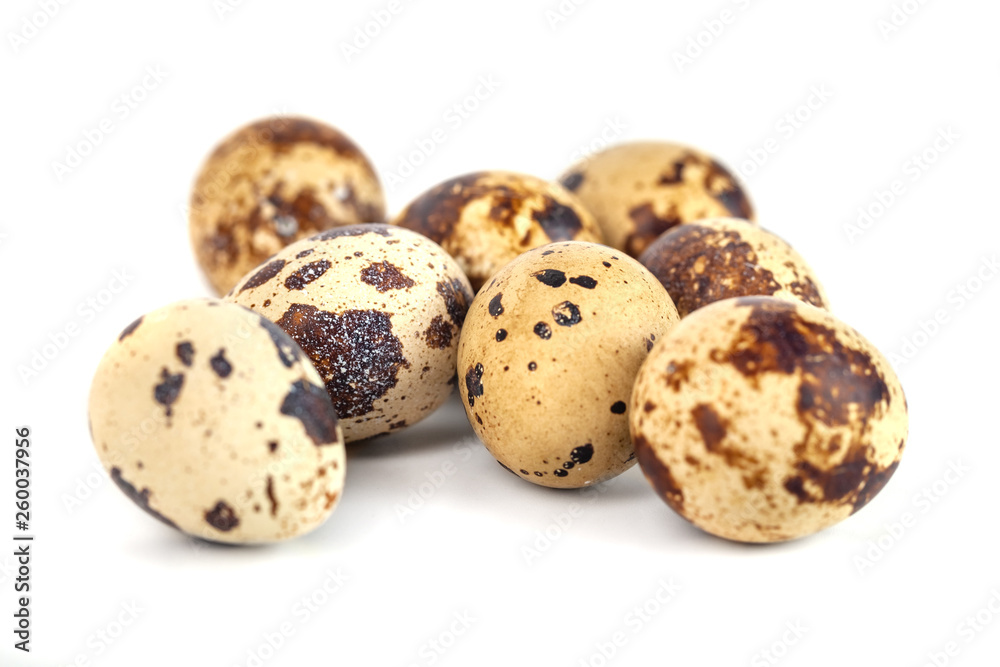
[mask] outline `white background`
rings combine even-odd
[[[553,25],[557,2],[406,0],[385,28],[351,59],[342,49],[388,0],[345,3],[244,1],[220,15],[221,2],[68,2],[46,19],[35,0],[5,0],[1,14],[2,120],[0,247],[3,295],[2,425],[8,454],[0,458],[0,546],[0,665],[254,665],[303,665],[640,664],[767,665],[766,649],[788,665],[925,665],[936,652],[938,664],[996,665],[1000,640],[1000,584],[997,504],[997,279],[985,263],[1000,250],[996,210],[1000,56],[996,33],[1000,7],[988,1],[904,2],[912,14],[889,34],[878,25],[894,13],[890,0],[657,2],[590,0]],[[310,536],[268,548],[221,548],[195,544],[139,512],[98,470],[86,427],[86,397],[94,367],[116,334],[139,314],[179,299],[208,293],[189,252],[183,205],[198,165],[217,140],[244,122],[276,112],[310,114],[342,128],[368,152],[385,179],[439,126],[448,139],[387,194],[392,213],[439,180],[472,170],[502,167],[554,178],[587,147],[605,137],[676,139],[706,149],[743,172],[763,224],[794,244],[822,276],[837,314],[894,357],[909,400],[912,430],[903,463],[885,491],[859,514],[820,535],[783,545],[750,548],[708,537],[670,513],[635,468],[596,494],[551,491],[521,482],[502,470],[472,437],[457,399],[417,428],[350,450],[345,499],[329,522]],[[13,646],[13,430],[32,427],[32,653],[26,657]],[[845,229],[898,178],[903,192],[859,236]],[[106,118],[112,131],[67,174],[53,168]],[[77,333],[31,378],[18,371],[70,324]],[[452,107],[476,92],[482,76],[496,83],[458,124]],[[676,60],[693,39],[708,45],[686,65]],[[942,153],[933,149],[936,135],[949,129],[956,136]],[[422,491],[428,497],[411,517],[397,514]],[[321,592],[330,572],[346,579],[332,595]],[[283,628],[293,631],[274,652],[265,641]],[[923,171],[910,160],[927,149],[936,160]],[[420,485],[441,470],[455,470],[436,488]],[[599,653],[617,634],[621,645],[608,661]],[[746,161],[767,145],[772,149],[762,167]],[[105,291],[118,272],[127,284],[115,295]],[[661,590],[662,581],[679,589],[669,601]],[[301,598],[323,600],[306,614]],[[726,9],[728,25],[711,24]],[[782,120],[798,109],[803,122]]]

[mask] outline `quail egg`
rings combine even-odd
[[[703,220],[672,228],[659,237],[640,257],[640,262],[662,282],[672,297],[682,317],[709,303],[733,297],[763,295],[799,300],[821,308],[827,308],[827,300],[818,278],[799,253],[777,236],[748,221],[736,219],[719,218]]]
[[[190,199],[189,234],[196,259],[218,295],[227,292],[240,277],[288,244],[335,226],[385,220],[384,194],[373,166],[357,146],[340,131],[317,121],[295,117],[277,117],[248,124],[225,139],[209,156],[198,174]]]
[[[469,311],[458,352],[459,386],[465,409],[474,430],[501,465],[520,478],[547,487],[578,488],[612,478],[635,464],[628,429],[628,403],[636,373],[651,347],[679,320],[676,310],[663,286],[635,260],[607,246],[577,242],[551,244],[525,253],[501,269],[478,294]]]
[[[472,293],[468,281],[457,263],[438,245],[414,231],[382,224],[364,224],[336,228],[289,246],[238,282],[227,299],[252,309],[276,323],[300,345],[318,369],[338,415],[347,443],[394,431],[416,423],[436,410],[453,391],[457,345]]]
[[[684,318],[653,350],[640,370],[630,402],[630,428],[641,468],[661,498],[685,519],[711,534],[742,542],[777,542],[809,535],[837,523],[861,509],[879,493],[897,469],[907,436],[907,406],[900,383],[884,356],[862,336],[823,310],[807,304],[764,296],[723,300],[705,307]]]
[[[499,269],[525,251],[556,241],[574,241],[603,242],[603,237],[593,217],[576,198],[559,185],[526,175],[497,171],[474,173],[452,179],[438,185],[416,199],[394,220],[394,224],[420,232],[438,243],[458,261],[476,291]]]
[[[674,143],[649,141],[620,144],[604,150],[575,165],[560,180],[595,216],[608,244],[638,258],[654,240],[671,227],[709,217],[733,217],[754,220],[754,212],[747,195],[732,173],[710,156],[692,148]]]
[[[118,488],[151,516],[188,534],[216,542],[249,543],[283,540],[311,531],[325,521],[340,500],[345,472],[345,447],[335,411],[314,368],[292,340],[274,324],[244,308],[215,300],[182,301],[145,315],[126,327],[104,356],[93,379],[89,401],[90,432],[100,459]]]

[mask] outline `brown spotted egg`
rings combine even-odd
[[[631,433],[643,472],[666,503],[688,521],[714,535],[741,542],[777,542],[809,535],[844,520],[879,494],[897,468],[908,432],[907,406],[900,383],[884,356],[857,332],[818,307],[760,295],[720,301],[686,316],[652,351],[638,375],[630,406]]]
[[[764,295],[799,300],[821,308],[828,308],[824,290],[815,274],[799,253],[777,236],[748,221],[728,218],[702,220],[672,228],[659,237],[640,257],[640,262],[662,282],[672,297],[682,317],[710,303],[733,297]]]
[[[673,143],[648,141],[621,144],[604,150],[572,167],[560,180],[595,216],[609,245],[638,258],[651,243],[669,228],[704,218],[731,217],[754,220],[754,212],[747,195],[733,174],[712,157],[689,147]]]
[[[593,217],[574,196],[559,185],[527,175],[498,171],[474,173],[452,179],[438,185],[416,199],[394,220],[394,224],[420,232],[438,243],[456,259],[477,291],[503,266],[525,251],[556,241],[603,242],[603,237]]]
[[[190,198],[189,229],[194,255],[218,295],[227,292],[240,277],[288,244],[335,226],[384,221],[385,207],[382,188],[370,161],[350,139],[334,128],[314,120],[294,117],[276,117],[251,123],[229,136],[215,148],[200,170]]]
[[[302,347],[320,373],[337,412],[347,443],[394,431],[422,420],[439,407],[453,390],[458,339],[473,293],[460,267],[440,246],[414,231],[382,224],[364,224],[337,228],[289,246],[240,281],[226,298],[256,311],[276,323]]]
[[[675,308],[663,286],[635,260],[607,246],[569,241],[531,250],[501,269],[478,294],[469,311],[458,352],[459,385],[465,409],[474,430],[500,464],[522,479],[551,488],[578,488],[617,476],[635,463],[628,428],[628,401],[637,371],[655,342],[663,337],[679,319]]]
[[[100,459],[117,486],[141,508],[164,523],[192,535],[217,542],[238,543],[270,542],[298,536],[320,526],[335,508],[343,488],[346,450],[336,415],[317,373],[295,343],[275,325],[249,310],[217,300],[181,301],[143,316],[126,328],[100,361],[92,385],[88,404],[92,438]]]

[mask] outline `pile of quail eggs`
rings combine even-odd
[[[899,463],[907,435],[907,407],[900,383],[883,355],[857,332],[831,315],[824,287],[804,259],[786,242],[756,224],[751,200],[731,172],[708,154],[669,142],[618,144],[572,167],[556,182],[518,173],[487,171],[460,176],[433,187],[387,222],[382,187],[369,159],[345,134],[316,120],[282,117],[249,124],[223,140],[204,162],[191,195],[190,234],[194,255],[219,298],[183,300],[147,314],[127,325],[99,363],[89,397],[90,430],[99,457],[116,485],[149,515],[192,536],[228,543],[270,542],[301,535],[324,523],[341,498],[345,477],[345,444],[400,431],[434,413],[457,387],[473,430],[507,473],[548,488],[579,488],[607,481],[638,463],[654,491],[677,513],[706,532],[741,542],[777,542],[805,536],[837,523],[863,507],[884,487]]]

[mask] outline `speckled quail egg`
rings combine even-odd
[[[394,224],[420,232],[438,243],[459,262],[476,292],[502,267],[523,252],[556,241],[581,241],[602,243],[604,239],[593,217],[574,196],[559,185],[532,176],[500,171],[471,173],[441,183],[416,199],[394,220]]]
[[[733,297],[764,295],[798,300],[827,309],[827,300],[818,278],[799,253],[777,236],[748,221],[729,218],[703,220],[675,227],[662,234],[640,257],[640,262],[665,285],[682,317],[710,303]]]
[[[897,468],[908,433],[907,406],[900,383],[884,356],[858,333],[823,310],[800,302],[759,296],[718,301],[687,316],[652,351],[638,375],[630,405],[631,432],[642,471],[666,503],[688,521],[714,535],[741,542],[777,542],[809,535],[843,520],[867,504],[880,492]]]
[[[194,300],[175,303],[141,317],[126,328],[100,361],[90,391],[89,410],[92,437],[98,455],[116,485],[136,504],[161,522],[192,535],[217,542],[248,543],[277,541],[306,533],[323,523],[338,503],[344,482],[345,450],[335,411],[314,368],[291,339],[271,322],[242,307],[216,300]]]
[[[363,224],[333,229],[285,248],[261,267],[242,279],[226,298],[261,313],[286,331],[305,351],[319,371],[335,406],[347,443],[394,431],[419,421],[437,409],[454,389],[457,342],[473,293],[460,267],[440,246],[414,231],[382,224]]]
[[[288,244],[335,226],[385,220],[384,194],[374,168],[358,147],[340,131],[317,121],[295,117],[276,117],[247,124],[220,143],[207,159],[197,177],[190,199],[189,230],[195,257],[218,294],[226,293],[243,275]]]
[[[559,181],[577,196],[596,218],[609,245],[637,257],[666,230],[677,225],[709,217],[736,217],[753,221],[754,212],[747,195],[732,173],[712,157],[692,148],[674,143],[649,141],[620,144],[604,150],[576,164]]]
[[[553,244],[527,252],[501,269],[473,301],[460,341],[458,357],[459,384],[465,410],[477,435],[503,467],[525,480],[548,487],[577,488],[612,478],[635,464],[628,428],[628,403],[636,373],[651,347],[680,319],[664,287],[635,260],[607,246],[577,242]]]

